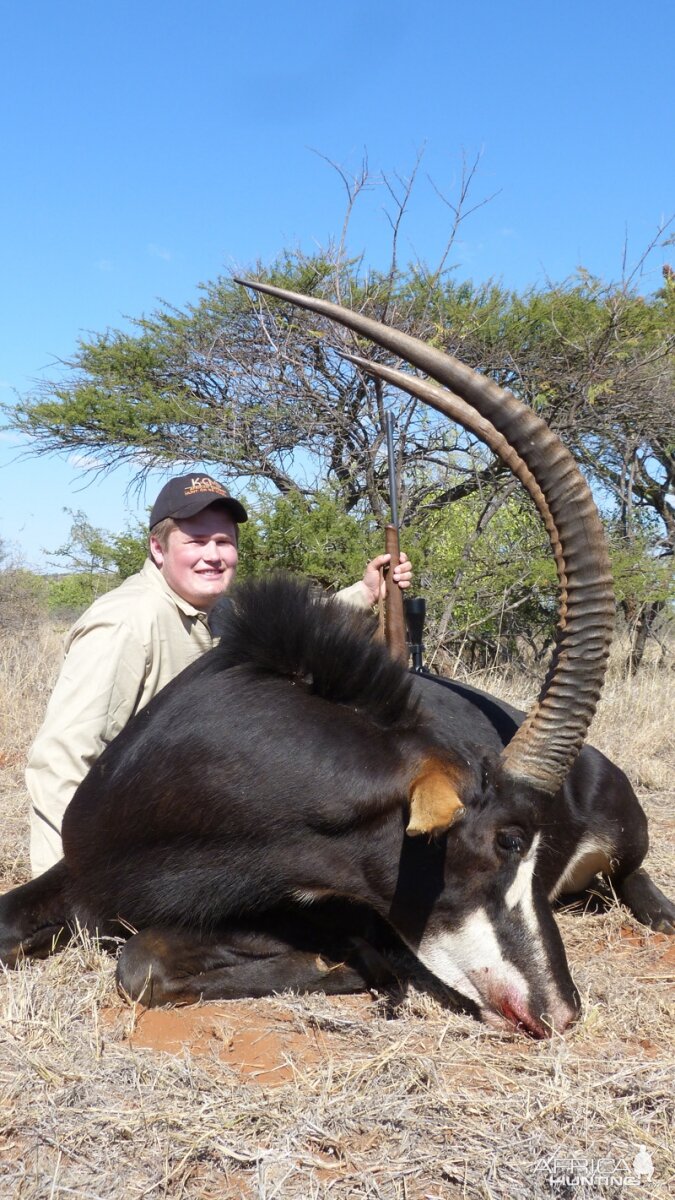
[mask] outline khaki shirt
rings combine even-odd
[[[215,643],[205,614],[173,592],[154,563],[149,558],[140,571],[94,602],[76,622],[66,637],[64,663],[49,702],[43,724],[29,752],[25,778],[31,801],[30,853],[33,876],[41,874],[62,857],[60,832],[63,814],[75,790],[97,758],[135,713],[145,706],[168,682]],[[357,583],[337,594],[343,602],[365,609],[369,603],[363,584]]]

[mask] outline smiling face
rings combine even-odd
[[[236,524],[225,508],[214,504],[191,518],[177,519],[164,545],[151,534],[150,547],[152,557],[171,589],[198,609],[208,612],[231,584],[235,575],[238,559]]]

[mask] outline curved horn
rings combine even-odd
[[[508,443],[525,465],[542,493],[552,526],[551,539],[561,546],[556,558],[563,591],[554,655],[539,698],[501,757],[505,772],[548,794],[557,791],[583,743],[601,691],[615,619],[610,566],[601,523],[589,489],[572,456],[544,421],[512,394],[453,358],[417,339],[340,306],[263,283],[237,280],[247,286],[335,320],[407,361],[448,388],[478,412]],[[438,402],[447,398],[441,389],[434,389],[434,407],[446,411]],[[432,404],[431,391],[419,398]]]
[[[461,425],[490,448],[512,472],[530,495],[542,519],[550,539],[556,565],[561,596],[561,617],[565,624],[567,592],[567,580],[565,574],[565,563],[556,527],[547,504],[544,494],[524,461],[496,428],[468,404],[449,390],[381,363],[345,353],[341,356],[356,365],[366,373],[379,378],[409,393]]]

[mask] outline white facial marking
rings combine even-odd
[[[549,900],[553,900],[562,893],[580,891],[587,887],[598,871],[611,871],[611,851],[596,837],[591,834],[585,834],[579,843],[549,895]]]
[[[416,952],[420,961],[442,981],[482,1007],[488,1002],[488,985],[499,983],[500,987],[511,989],[526,1003],[530,992],[527,982],[518,969],[504,958],[493,925],[484,909],[480,908],[467,917],[456,930],[430,933],[424,936]]]
[[[540,837],[538,832],[534,837],[531,845],[527,853],[519,864],[515,878],[505,895],[505,903],[510,910],[520,903],[526,891],[531,893],[532,881]]]
[[[505,903],[510,912],[519,905],[523,917],[532,936],[538,939],[539,924],[533,903],[533,878],[540,839],[540,833],[536,833],[528,852],[519,865],[513,882],[505,894]]]

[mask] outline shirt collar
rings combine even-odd
[[[154,562],[148,556],[139,574],[152,585],[172,599],[178,608],[187,616],[199,618],[205,621],[209,618],[205,610],[197,608],[171,589],[161,572]]]

